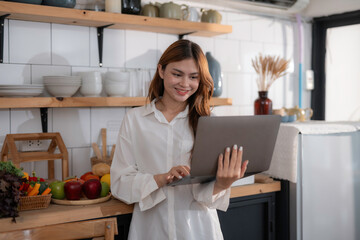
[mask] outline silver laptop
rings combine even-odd
[[[190,175],[175,181],[167,185],[172,186],[196,183],[203,183],[215,180],[218,162],[218,157],[220,153],[224,153],[226,147],[232,147],[235,143],[238,147],[243,146],[243,161],[249,160],[248,167],[245,176],[256,174],[268,170],[270,165],[277,137],[281,119],[280,115],[257,115],[253,116],[208,116],[199,118],[193,152],[191,162]]]

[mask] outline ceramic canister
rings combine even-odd
[[[205,10],[207,11],[202,10],[201,22],[215,23],[220,24],[222,19],[222,16],[218,11],[214,10]]]
[[[210,52],[206,52],[206,56],[208,63],[210,73],[213,79],[214,85],[214,90],[213,97],[219,97],[222,93],[222,76],[220,63],[212,56]]]

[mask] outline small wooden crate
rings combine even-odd
[[[58,159],[62,159],[62,179],[65,180],[65,178],[69,176],[68,157],[68,153],[65,145],[61,137],[60,133],[56,132],[54,133],[37,133],[15,134],[7,134],[2,148],[0,157],[0,161],[6,161],[11,160],[15,166],[19,168],[21,162],[27,162],[47,160],[48,162],[48,179],[55,179],[54,168],[54,160]],[[39,140],[46,140],[50,139],[51,141],[47,151],[22,152],[18,151],[15,143],[16,141]],[[55,153],[56,148],[59,148],[60,153]]]
[[[46,195],[27,196],[24,196],[20,197],[19,207],[19,211],[32,210],[45,208],[49,207],[51,199],[52,194],[48,194]]]

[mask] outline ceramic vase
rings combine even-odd
[[[266,91],[260,91],[258,92],[259,96],[255,101],[254,104],[254,114],[257,115],[265,115],[272,114],[272,102],[268,97],[268,92]]]
[[[219,97],[222,93],[222,76],[220,63],[212,56],[210,52],[206,52],[206,56],[208,63],[210,73],[214,83],[214,91],[212,96],[215,97]]]

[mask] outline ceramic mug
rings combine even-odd
[[[151,3],[144,5],[141,10],[141,15],[145,16],[154,17],[159,17],[159,8],[155,5]]]
[[[286,109],[287,114],[290,115],[296,115],[297,120],[299,121],[303,121],[310,120],[313,114],[313,110],[310,108],[308,108],[302,109],[297,106],[294,106],[296,107],[290,109]]]
[[[189,13],[186,19],[183,20],[185,20],[194,22],[198,22],[200,20],[200,16],[196,8],[192,7],[190,7],[188,11]]]
[[[222,16],[218,11],[210,9],[211,10],[206,10],[202,9],[201,12],[202,10],[201,22],[215,23],[220,24],[222,19]]]
[[[274,109],[272,110],[272,114],[275,115],[285,116],[286,115],[285,108],[280,108],[282,109]]]

